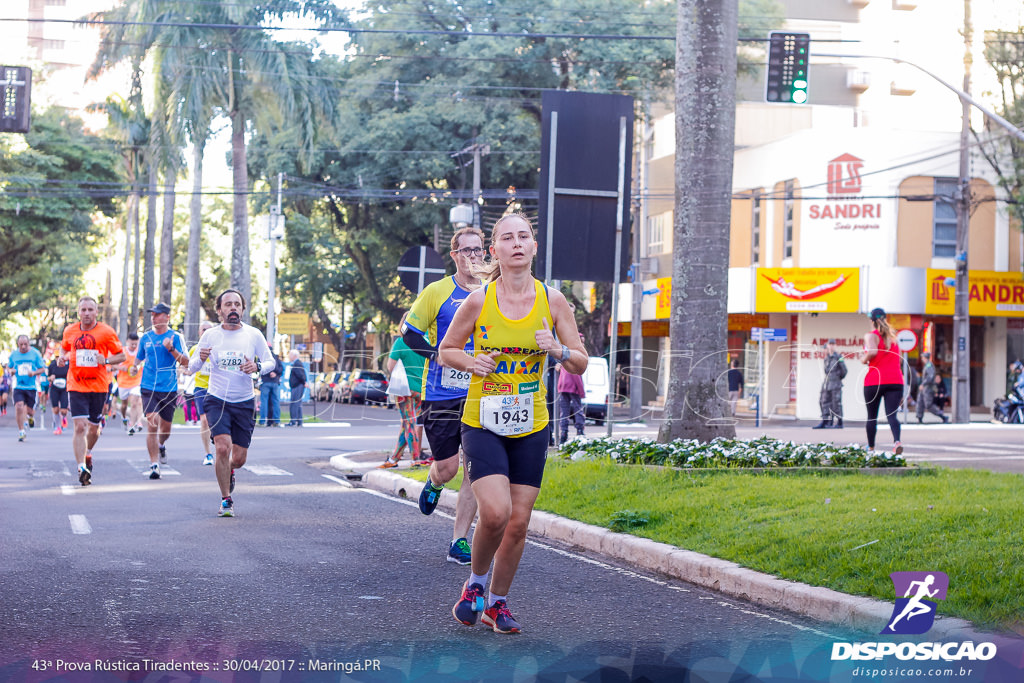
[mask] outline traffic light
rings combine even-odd
[[[766,83],[765,100],[769,102],[803,104],[807,102],[809,46],[811,37],[807,33],[773,32],[770,37]]]
[[[28,133],[30,124],[31,69],[26,67],[10,66],[0,66],[0,132]]]

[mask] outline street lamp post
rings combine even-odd
[[[273,346],[276,334],[275,298],[276,294],[276,244],[284,235],[284,223],[281,204],[281,190],[283,179],[283,173],[278,173],[278,193],[276,206],[271,208],[268,224],[268,231],[267,238],[270,242],[269,267],[268,304],[266,337],[269,343]]]

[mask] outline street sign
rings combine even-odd
[[[751,339],[754,341],[788,341],[788,330],[785,328],[765,328],[753,327],[751,330]]]
[[[317,361],[321,361],[323,358],[323,342],[314,342],[312,352],[312,360]]]
[[[916,348],[918,340],[916,333],[909,329],[902,329],[897,332],[896,342],[899,349],[904,352],[908,352]]]
[[[308,332],[309,324],[309,318],[306,314],[298,313],[282,313],[277,316],[276,323],[278,334],[285,334],[304,335]]]
[[[397,268],[401,283],[414,294],[419,294],[425,286],[442,278],[445,274],[444,262],[439,254],[430,247],[422,246],[413,247],[406,251],[400,259]]]

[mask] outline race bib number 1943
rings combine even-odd
[[[483,396],[480,400],[480,422],[482,427],[496,434],[503,436],[514,436],[531,432],[534,426],[534,407],[532,395],[520,395],[514,394],[502,396]]]

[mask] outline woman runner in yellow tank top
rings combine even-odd
[[[589,361],[567,301],[559,291],[547,288],[532,276],[532,264],[537,248],[533,228],[526,215],[509,214],[496,221],[490,239],[491,271],[483,274],[486,286],[471,293],[459,309],[438,349],[442,365],[473,374],[462,420],[462,438],[467,474],[479,506],[479,518],[472,545],[471,573],[452,612],[458,622],[472,626],[480,619],[497,633],[519,633],[520,627],[507,608],[507,595],[523,553],[530,516],[539,492],[550,435],[543,378],[547,362],[561,362],[565,371],[582,375]],[[468,355],[463,348],[472,335],[476,355]],[[493,569],[488,600],[483,600],[493,559]]]

